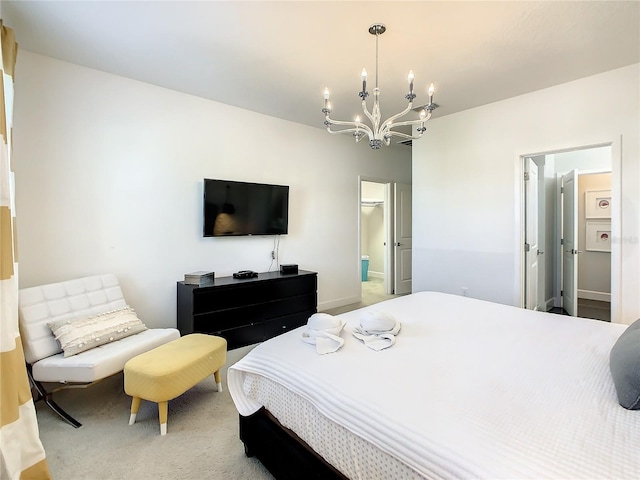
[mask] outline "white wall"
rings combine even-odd
[[[567,173],[573,169],[577,169],[581,171],[611,169],[611,147],[607,147],[591,148],[559,153],[555,154],[555,161],[556,159],[555,170],[558,173]]]
[[[290,185],[289,235],[280,237],[280,263],[299,263],[300,268],[319,272],[319,309],[355,302],[360,299],[360,267],[358,229],[359,175],[404,182],[411,181],[410,150],[402,147],[374,151],[345,137],[328,135],[323,129],[304,126],[30,53],[21,50],[16,67],[14,144],[21,288],[111,271],[120,278],[125,296],[149,326],[175,326],[176,283],[188,272],[211,269],[220,277],[241,269],[268,271],[275,237],[202,238],[202,181],[205,177]],[[323,117],[318,111],[318,125]]]
[[[413,291],[434,290],[460,294],[462,285],[468,287],[468,296],[519,306],[521,297],[520,232],[520,155],[557,151],[574,147],[613,143],[613,189],[620,197],[620,235],[613,240],[618,246],[619,258],[612,254],[612,261],[619,264],[619,276],[611,281],[619,290],[618,309],[612,312],[614,320],[629,323],[640,316],[640,277],[639,233],[640,191],[639,150],[640,112],[639,105],[640,63],[477,108],[431,120],[426,137],[413,145],[413,203],[415,211],[413,230]]]

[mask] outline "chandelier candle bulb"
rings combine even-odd
[[[414,73],[412,72],[414,71],[410,70],[408,75],[409,91],[411,94],[413,91]]]
[[[363,68],[361,73],[362,85],[362,92],[366,92],[366,88],[367,74],[366,69]]]

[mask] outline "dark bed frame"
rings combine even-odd
[[[240,424],[240,439],[244,442],[246,456],[256,457],[269,471],[277,480],[297,480],[301,479],[330,480],[349,480],[344,475],[327,462],[292,431],[282,426],[278,420],[263,407],[255,413],[249,416],[239,416]]]

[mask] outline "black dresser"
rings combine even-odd
[[[177,326],[182,335],[196,332],[220,336],[227,340],[229,349],[260,342],[305,324],[310,316],[317,311],[317,273],[302,270],[294,274],[283,274],[279,272],[259,273],[257,277],[246,279],[236,279],[232,277],[215,278],[213,283],[201,286],[186,284],[182,282],[177,282]]]

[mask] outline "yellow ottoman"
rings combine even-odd
[[[158,403],[161,434],[166,436],[168,401],[177,397],[210,375],[214,375],[218,391],[222,391],[220,372],[226,361],[227,342],[224,338],[203,334],[189,334],[130,359],[124,366],[124,389],[127,394],[133,397],[129,425],[134,424],[139,408],[141,399]]]

